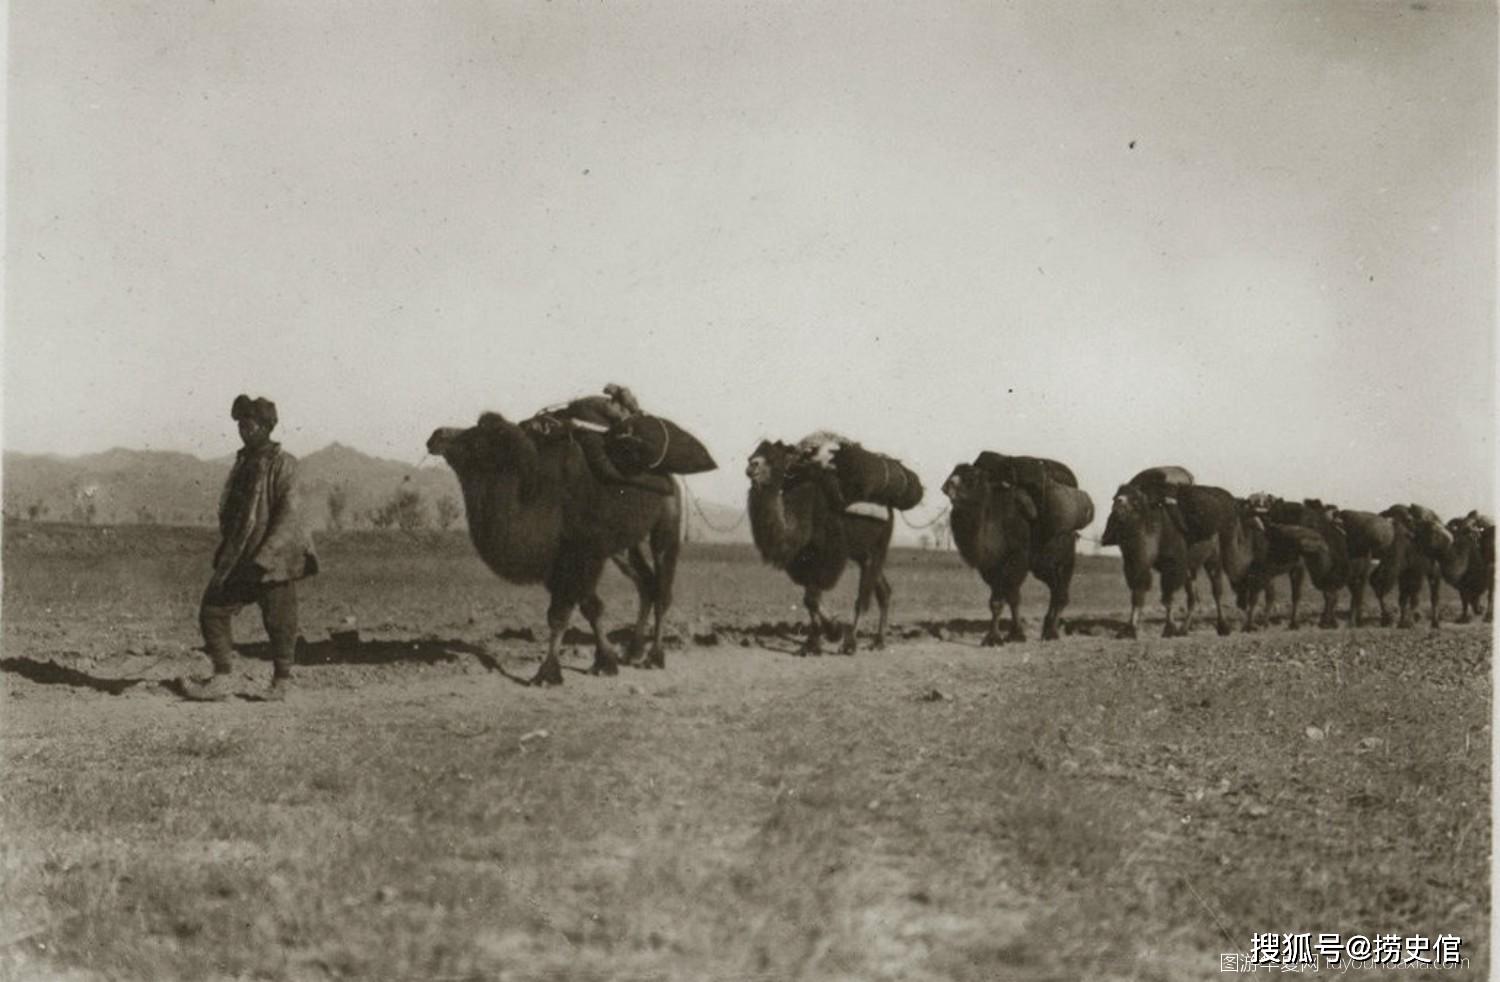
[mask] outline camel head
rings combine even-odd
[[[785,478],[787,468],[795,449],[781,441],[762,440],[750,457],[747,463],[746,474],[753,486],[764,489],[781,485]]]
[[[1440,526],[1444,524],[1440,517],[1432,510],[1419,504],[1412,503],[1406,506],[1413,518],[1418,524],[1427,523]]]
[[[983,470],[971,464],[958,464],[943,485],[942,490],[954,506],[982,502],[991,493],[992,487],[989,475]]]
[[[499,413],[487,412],[480,415],[476,425],[468,428],[445,427],[435,430],[427,441],[427,452],[444,458],[459,475],[493,474],[512,470],[534,463],[536,454],[534,446],[521,429],[506,420]]]
[[[1112,505],[1099,543],[1103,545],[1119,545],[1121,530],[1142,524],[1152,504],[1145,490],[1133,484],[1126,484],[1119,487],[1113,499]]]
[[[1454,542],[1465,539],[1475,544],[1479,543],[1482,526],[1468,517],[1451,519],[1447,522],[1445,527]]]
[[[1114,497],[1108,521],[1112,523],[1118,522],[1129,525],[1138,524],[1145,518],[1153,503],[1145,490],[1134,485],[1127,484],[1120,486]]]

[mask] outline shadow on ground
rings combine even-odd
[[[59,685],[87,689],[112,695],[118,695],[143,682],[151,682],[155,680],[113,678],[97,676],[47,660],[43,661],[22,657],[0,658],[0,671],[12,673],[40,685]]]

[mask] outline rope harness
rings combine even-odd
[[[661,431],[662,437],[662,447],[661,452],[656,461],[646,469],[650,470],[654,470],[663,463],[667,455],[670,444],[670,435],[664,420],[660,417],[650,417],[656,421]]]

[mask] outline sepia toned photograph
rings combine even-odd
[[[0,981],[180,982],[1179,982],[1285,973],[1396,973],[1405,981],[1490,978],[1500,4],[1493,0],[753,0],[10,0],[4,7],[4,328],[0,343]]]

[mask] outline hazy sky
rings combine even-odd
[[[1056,457],[1072,464],[1103,514],[1113,487],[1147,464],[1182,463],[1205,482],[1374,509],[1412,498],[1454,514],[1491,499],[1495,466],[1496,6],[1486,2],[1295,2],[654,3],[10,2],[4,440],[9,449],[75,454],[120,445],[222,455],[237,446],[228,404],[242,390],[278,401],[286,446],[302,454],[332,441],[415,462],[431,429],[493,409],[514,417],[617,380],[707,442],[722,468],[690,483],[705,499],[741,501],[745,458],[758,439],[833,428],[911,463],[931,487],[917,521],[935,513],[947,471],[983,448]]]

